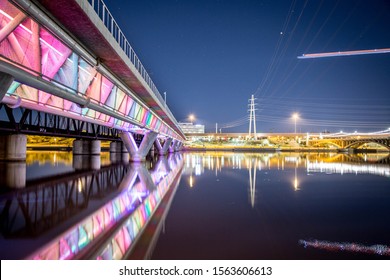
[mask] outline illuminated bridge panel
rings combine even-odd
[[[133,128],[146,128],[177,139],[182,138],[143,103],[126,92],[112,81],[100,73],[95,66],[91,65],[60,40],[54,36],[47,29],[28,17],[20,10],[5,0],[0,0],[0,29],[6,34],[0,38],[0,61],[9,65],[15,66],[32,76],[48,81],[57,88],[64,89],[70,94],[83,98],[87,104],[93,103],[111,111],[113,115],[108,115],[98,111],[90,109],[88,105],[84,107],[68,100],[17,82],[13,82],[8,91],[7,95],[16,95],[23,99],[21,106],[25,107],[29,104],[33,104],[42,111],[55,110],[60,114],[66,113],[70,116],[77,116],[98,122],[124,130],[129,130]],[[117,118],[113,116],[124,117],[126,121]],[[12,24],[17,27],[10,30]]]

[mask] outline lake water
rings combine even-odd
[[[154,259],[390,259],[390,167],[387,154],[336,154],[272,153],[268,154],[217,152],[175,154],[168,157],[150,160],[144,164],[130,164],[127,157],[102,153],[100,157],[76,157],[66,152],[28,152],[26,163],[2,164],[1,193],[0,200],[1,222],[0,259],[81,259],[85,258],[111,259],[132,258],[139,253]],[[150,243],[142,249],[146,239]]]
[[[185,167],[180,185],[165,223],[165,233],[161,234],[153,255],[153,259],[321,259],[390,258],[390,250],[386,257],[380,247],[373,250],[363,246],[380,245],[390,246],[390,164],[375,163],[389,155],[300,154],[189,153],[185,155]]]

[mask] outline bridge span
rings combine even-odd
[[[224,141],[226,142],[238,140],[242,142],[251,142],[254,140],[268,139],[276,145],[284,142],[284,143],[293,141],[297,148],[301,147],[311,148],[329,146],[342,150],[359,148],[365,144],[374,143],[383,147],[390,151],[390,129],[378,132],[366,133],[345,133],[341,132],[337,133],[287,133],[283,132],[277,133],[257,133],[255,138],[253,135],[249,135],[245,133],[215,133],[193,134],[188,134],[187,137],[189,141],[194,141],[198,140],[205,141]]]
[[[136,54],[102,0],[61,0],[57,1],[37,0],[0,0],[0,108],[6,105],[8,120],[12,125],[1,125],[8,128],[8,132],[1,136],[0,145],[0,159],[23,159],[23,149],[26,141],[24,136],[15,134],[31,112],[38,116],[40,112],[54,116],[60,116],[68,126],[79,126],[74,121],[96,125],[95,130],[105,127],[116,130],[107,134],[119,135],[131,156],[132,161],[142,161],[154,143],[160,154],[180,149],[185,137],[176,120]],[[74,143],[87,153],[96,146],[100,146],[100,142],[90,143],[85,140]],[[24,129],[22,133],[39,134],[36,129],[28,130]],[[19,113],[10,113],[10,109],[23,108]],[[19,115],[19,122],[15,122],[13,115]],[[140,144],[135,143],[138,136]]]

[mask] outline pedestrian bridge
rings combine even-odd
[[[116,129],[121,131],[121,137],[133,159],[142,161],[154,142],[163,154],[170,148],[174,150],[180,146],[185,137],[173,115],[136,54],[102,0],[67,0],[51,1],[39,0],[35,1],[25,0],[6,1],[0,0],[0,102],[11,108],[19,107],[34,111],[47,113]],[[141,144],[137,146],[134,135],[143,135]]]

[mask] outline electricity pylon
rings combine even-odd
[[[250,115],[249,120],[249,137],[251,137],[252,127],[252,122],[253,120],[253,125],[254,139],[257,139],[256,124],[256,116],[255,111],[258,110],[254,107],[256,106],[255,101],[254,95],[251,95],[251,99],[249,99],[249,111]]]

